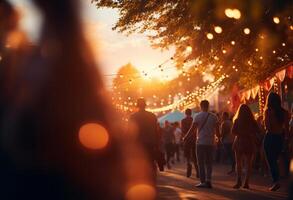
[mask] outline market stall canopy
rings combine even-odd
[[[166,121],[168,121],[172,123],[172,122],[176,122],[176,121],[180,122],[185,116],[185,114],[177,110],[174,111],[169,113],[163,116],[158,119],[159,123],[162,124]]]

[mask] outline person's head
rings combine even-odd
[[[266,108],[273,109],[280,109],[281,107],[281,100],[280,96],[276,93],[274,92],[270,92],[268,96],[267,95],[266,104]]]
[[[229,120],[229,113],[227,112],[223,112],[222,115],[223,122],[225,120]]]
[[[204,100],[200,102],[200,104],[201,110],[207,112],[209,108],[209,102],[206,100]]]
[[[146,106],[146,102],[144,98],[140,98],[138,99],[137,100],[137,106],[139,109],[140,110],[145,110]]]
[[[192,114],[192,110],[190,109],[186,109],[185,112],[186,117],[187,116],[191,116]]]
[[[174,126],[175,128],[179,127],[179,122],[175,121],[177,122],[174,122]]]
[[[266,100],[266,104],[265,108],[269,110],[273,110],[276,117],[279,122],[283,122],[284,118],[284,114],[283,109],[281,105],[281,100],[280,96],[276,93],[274,92],[270,92]]]
[[[165,127],[169,127],[170,125],[169,121],[167,119],[165,122]]]
[[[241,104],[239,107],[237,112],[234,117],[234,121],[237,120],[241,123],[247,124],[247,125],[251,122],[253,121],[254,123],[255,120],[252,112],[248,105],[244,104]]]

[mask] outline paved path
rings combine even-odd
[[[157,184],[158,188],[159,200],[178,200],[176,199],[185,200],[237,200],[283,200],[287,198],[287,190],[288,180],[282,180],[282,187],[279,191],[275,192],[271,192],[266,189],[270,183],[270,177],[265,178],[257,174],[254,174],[251,179],[250,186],[251,190],[242,189],[236,190],[232,188],[235,180],[235,175],[226,175],[229,168],[227,165],[218,164],[214,166],[213,177],[213,189],[199,189],[194,186],[198,183],[198,181],[193,174],[191,178],[185,178],[185,164],[182,163],[174,164],[171,170],[167,170],[164,172],[160,172],[158,176],[158,182]]]

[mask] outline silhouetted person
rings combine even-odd
[[[273,185],[270,188],[271,191],[275,191],[280,188],[279,179],[280,175],[279,174],[279,167],[277,162],[283,148],[284,140],[285,136],[288,136],[289,130],[289,116],[287,112],[282,108],[281,103],[281,99],[279,95],[273,92],[271,92],[267,97],[265,110],[264,119],[266,131],[264,142],[264,147],[266,155],[266,158],[268,162],[273,181]]]
[[[139,98],[137,101],[137,106],[139,110],[135,113],[130,116],[130,121],[135,127],[137,134],[138,142],[141,143],[147,155],[149,162],[153,165],[156,159],[157,153],[158,155],[159,141],[159,135],[157,125],[157,120],[156,116],[152,113],[145,110],[146,106],[146,102],[143,98]],[[153,166],[154,171],[155,167]]]
[[[191,176],[192,172],[192,166],[191,161],[193,164],[195,169],[196,175],[196,177],[199,177],[198,172],[197,162],[196,153],[196,131],[193,132],[193,134],[190,134],[189,138],[184,138],[191,127],[193,120],[192,116],[191,118],[192,113],[191,109],[186,109],[185,113],[186,117],[185,118],[181,120],[182,136],[184,139],[183,147],[184,149],[184,156],[186,157],[187,163],[187,167],[186,176],[189,177]]]
[[[249,180],[252,169],[253,161],[255,156],[258,143],[257,135],[260,131],[256,121],[250,109],[247,104],[241,104],[236,114],[234,119],[234,123],[232,129],[232,134],[236,136],[233,146],[234,151],[236,156],[237,174],[237,178],[236,183],[233,188],[237,189],[241,187],[242,183],[242,172],[243,160],[245,161],[245,165],[247,166],[245,179],[244,183],[243,188],[249,189]]]
[[[172,168],[171,167],[170,163],[172,156],[173,158],[174,152],[174,146],[175,142],[174,129],[166,119],[165,124],[163,131],[163,138],[164,148],[166,156],[166,160],[168,169]]]
[[[197,114],[194,118],[193,122],[192,127],[187,134],[193,134],[194,129],[197,129],[196,151],[197,155],[197,160],[199,171],[200,183],[195,187],[204,188],[212,188],[211,180],[212,176],[212,171],[213,153],[215,141],[215,136],[219,134],[219,127],[218,120],[217,116],[209,111],[209,103],[206,99],[200,102],[201,112]]]
[[[43,17],[43,24],[39,43],[31,54],[26,57],[27,61],[19,66],[17,74],[11,79],[14,87],[9,89],[10,97],[1,122],[0,138],[1,163],[0,167],[1,199],[121,199],[125,199],[128,188],[126,186],[141,182],[148,184],[149,173],[142,177],[135,176],[128,170],[133,170],[132,162],[144,164],[144,156],[140,154],[130,162],[124,154],[124,149],[134,145],[128,140],[128,146],[121,144],[123,140],[117,137],[123,130],[117,128],[113,121],[119,123],[117,116],[109,105],[109,99],[105,97],[105,91],[92,54],[85,40],[78,12],[79,5],[77,0],[52,0],[48,1],[33,0]],[[83,144],[82,140],[89,140],[94,138],[82,138],[80,134],[82,128],[89,124],[94,124],[99,130],[86,129],[83,133],[93,135],[98,138],[104,133],[105,146],[92,147]],[[89,142],[89,145],[101,144],[99,139],[93,143]],[[14,57],[15,61],[21,57]]]
[[[233,136],[231,131],[232,127],[232,122],[229,118],[229,114],[227,112],[223,112],[222,117],[222,122],[220,126],[220,138],[225,150],[227,157],[230,161],[232,166],[231,167],[231,171],[228,172],[228,174],[233,174],[231,173],[235,172],[235,160],[234,153],[232,149],[232,145],[234,141],[234,136]]]
[[[179,123],[178,122],[174,122],[174,132],[175,142],[174,151],[176,158],[177,162],[180,162],[180,148],[182,136],[182,132],[179,126]]]

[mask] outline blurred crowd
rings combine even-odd
[[[186,162],[186,176],[191,177],[193,167],[201,182],[199,187],[211,187],[212,162],[229,163],[231,167],[229,174],[237,173],[236,188],[240,188],[242,159],[245,159],[248,164],[247,174],[253,169],[265,176],[271,174],[274,180],[271,190],[276,190],[280,187],[277,160],[281,155],[283,170],[280,175],[288,176],[289,162],[292,156],[293,118],[289,124],[288,112],[282,109],[277,94],[269,101],[265,115],[254,119],[252,113],[247,105],[242,105],[234,116],[228,112],[218,113],[208,112],[208,101],[202,102],[202,112],[193,116],[190,109],[186,110],[186,117],[180,122],[165,122],[164,127],[159,126],[155,115],[145,110],[146,104],[143,98],[137,101],[138,111],[131,116],[127,127],[122,126],[120,115],[113,110],[104,88],[98,65],[85,39],[80,17],[78,0],[31,0],[41,14],[43,22],[38,42],[31,45],[26,35],[19,27],[20,16],[12,4],[5,0],[0,0],[0,199],[105,199],[150,200],[156,198],[156,183],[157,167],[163,172],[165,164],[169,170],[175,162]],[[244,187],[249,188],[247,175]],[[216,152],[212,147],[216,142]]]
[[[271,126],[277,127],[278,122],[271,124],[271,116],[254,115],[248,106],[244,104],[240,106],[238,112],[235,114],[227,112],[219,112],[211,111],[217,118],[218,127],[216,126],[214,142],[214,149],[212,153],[213,163],[228,164],[232,167],[227,173],[227,175],[237,175],[237,182],[234,188],[240,188],[242,181],[241,176],[243,166],[247,167],[245,171],[250,175],[251,173],[260,175],[266,177],[271,175],[270,170],[271,169],[273,181],[276,185],[269,189],[274,190],[279,189],[279,177],[288,178],[290,173],[290,163],[293,153],[293,116],[287,111],[282,109],[280,98],[276,93],[270,93],[273,104],[279,104],[279,111],[272,111],[283,113],[281,124],[278,132],[270,133]],[[185,111],[186,116],[181,122],[177,121],[173,122],[165,121],[163,127],[159,126],[159,133],[162,135],[160,140],[161,148],[165,155],[168,170],[177,162],[186,163],[186,176],[190,178],[193,167],[197,178],[199,178],[198,159],[196,149],[198,128],[192,134],[188,133],[192,130],[192,124],[196,115],[200,113],[192,112],[191,108]],[[249,188],[248,182],[249,176],[246,181],[246,187]],[[280,138],[279,145],[275,143]],[[273,136],[273,141],[269,138]]]

